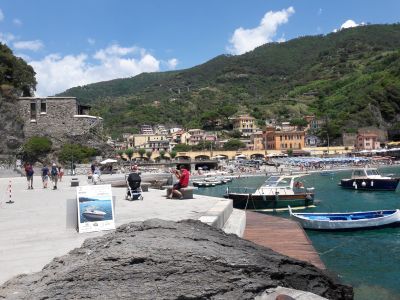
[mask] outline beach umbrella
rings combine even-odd
[[[118,161],[114,159],[109,159],[111,158],[104,160],[99,163],[103,165],[111,163],[115,163]]]

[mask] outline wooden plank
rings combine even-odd
[[[326,268],[305,232],[301,226],[297,222],[287,219],[249,211],[246,211],[246,227],[244,235],[244,238],[253,242],[271,249],[281,254],[300,260],[306,261],[321,269],[326,269]]]

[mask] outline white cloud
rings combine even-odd
[[[5,43],[3,44],[8,44],[16,39],[16,38],[13,34],[9,33],[1,33],[0,31],[0,42]]]
[[[357,23],[353,20],[350,19],[346,21],[341,25],[339,30],[360,26],[366,25],[366,23],[365,22]],[[333,32],[337,32],[338,30],[339,29],[334,29]]]
[[[40,96],[46,96],[53,95],[75,86],[80,86],[96,82],[104,81],[119,78],[134,76],[143,72],[150,72],[159,71],[160,67],[160,61],[143,49],[136,47],[124,48],[116,44],[107,48],[97,51],[93,57],[94,62],[91,62],[88,55],[84,54],[62,56],[54,54],[46,56],[43,60],[29,62],[37,73],[36,78],[38,82],[36,95]]]
[[[0,21],[3,21],[4,19],[4,15],[1,9],[0,10]]]
[[[94,45],[96,43],[95,39],[91,38],[88,38],[87,41],[90,45]]]
[[[318,12],[317,10],[317,15],[320,16],[322,14],[323,10],[322,8],[319,8]]]
[[[13,47],[16,49],[21,50],[26,50],[37,51],[42,48],[43,48],[44,45],[43,44],[40,40],[34,40],[32,41],[18,41],[13,43]]]
[[[17,26],[22,26],[22,21],[19,19],[15,18],[14,20],[13,18],[13,24]]]
[[[170,70],[174,70],[178,64],[179,63],[178,59],[174,58],[171,59],[167,61],[167,65]]]
[[[233,35],[229,41],[231,45],[227,49],[230,53],[237,54],[241,54],[250,51],[259,46],[266,43],[271,42],[276,34],[279,25],[287,23],[290,16],[295,13],[294,7],[289,7],[289,8],[274,12],[275,11],[270,11],[265,14],[261,21],[259,26],[254,28],[249,29],[245,29],[241,27],[236,29]]]

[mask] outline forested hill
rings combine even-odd
[[[132,78],[113,80],[70,89],[60,95],[77,96],[82,102],[91,103],[95,111],[104,117],[106,126],[112,133],[135,132],[138,124],[147,123],[181,124],[187,127],[203,127],[211,129],[215,127],[216,121],[228,122],[228,116],[238,111],[248,112],[260,121],[269,118],[295,120],[305,114],[316,114],[319,118],[329,118],[329,129],[333,135],[345,131],[351,132],[362,126],[375,126],[389,128],[400,127],[400,24],[392,25],[370,25],[347,29],[326,35],[301,37],[284,43],[269,43],[240,56],[221,55],[201,65],[189,69],[170,72],[144,73]]]

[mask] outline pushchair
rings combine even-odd
[[[143,200],[141,185],[141,178],[139,174],[140,173],[134,172],[129,174],[126,178],[127,185],[127,189],[126,200],[132,200],[130,201],[137,200]]]

